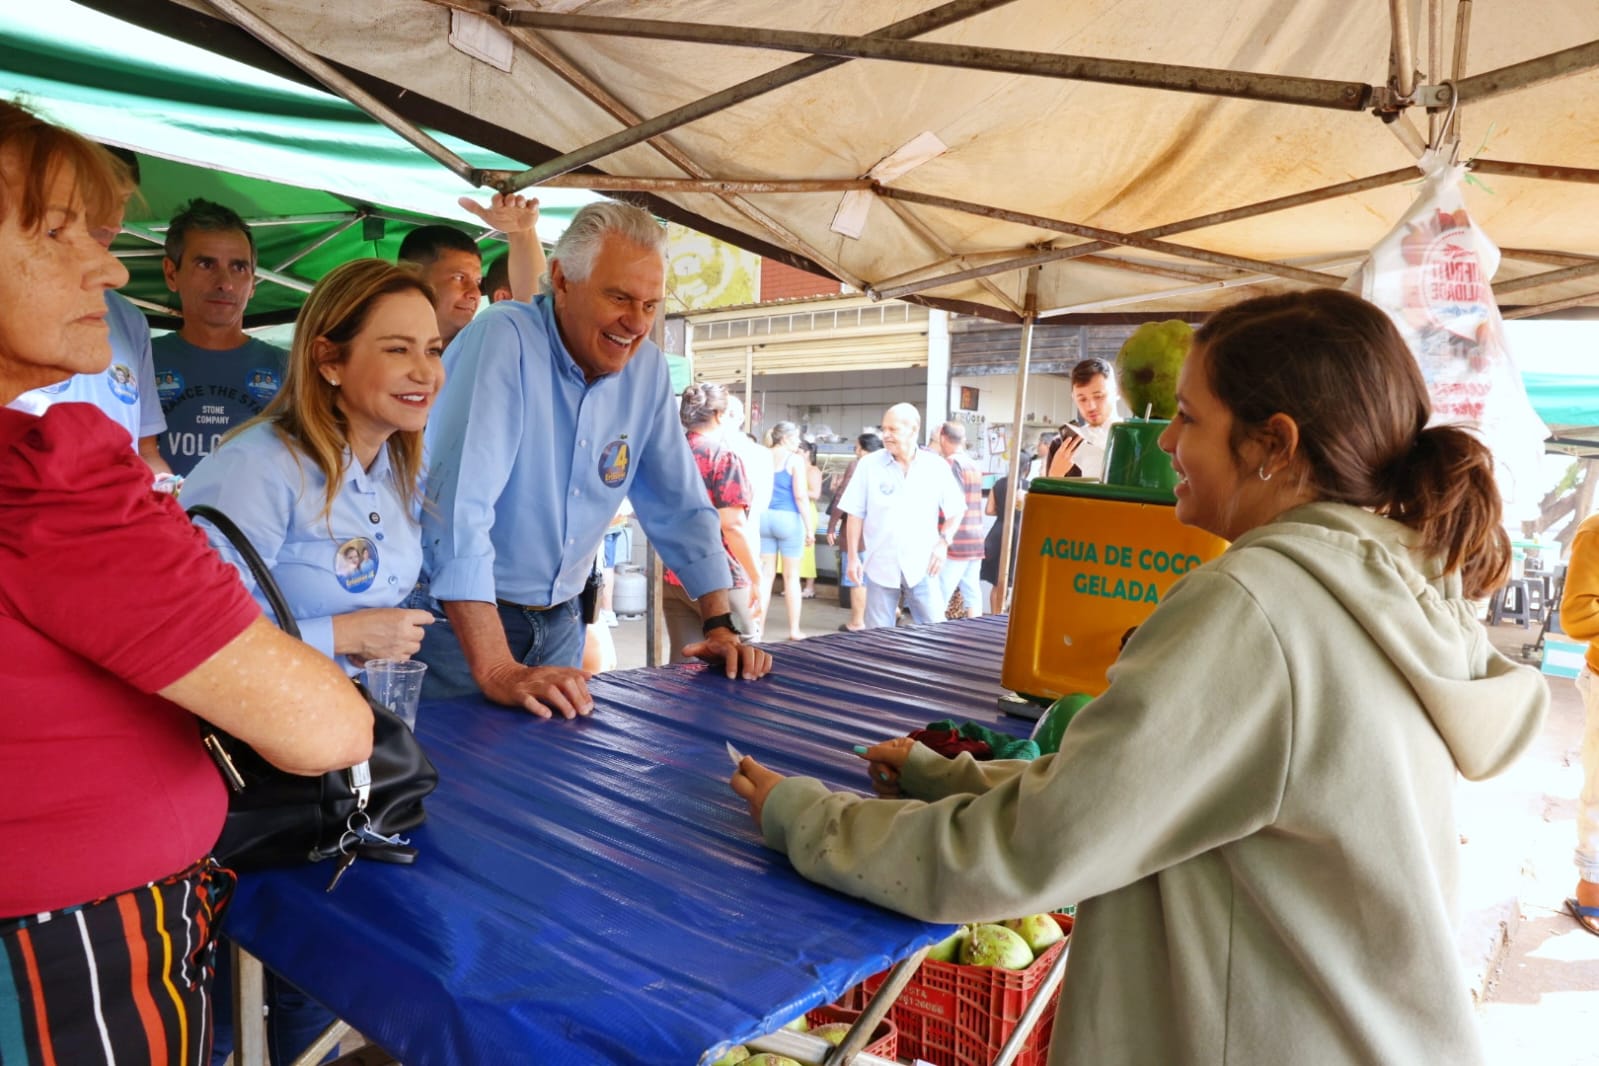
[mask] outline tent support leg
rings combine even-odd
[[[1019,496],[1020,460],[1023,441],[1026,394],[1029,376],[1031,344],[1038,303],[1038,290],[1041,268],[1036,266],[1028,271],[1026,281],[1011,440],[1007,467],[1008,493],[1003,513],[995,519],[1001,523],[1001,541],[997,572],[996,595],[992,613],[1004,613],[1007,609],[1012,554],[1016,530],[1014,516]]]

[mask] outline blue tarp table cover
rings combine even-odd
[[[547,722],[474,699],[425,703],[418,731],[441,775],[424,825],[410,835],[421,856],[411,868],[360,860],[329,896],[330,863],[245,876],[226,918],[225,931],[249,951],[410,1066],[694,1064],[707,1049],[766,1033],[953,929],[907,918],[806,882],[759,840],[744,803],[731,792],[726,740],[775,770],[866,792],[865,765],[850,750],[952,716],[1024,736],[1030,724],[1006,718],[996,710],[1003,617],[826,637],[773,646],[774,674],[758,682],[733,681],[697,665],[626,671],[594,678],[595,714],[587,719]]]

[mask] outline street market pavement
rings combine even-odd
[[[1564,911],[1564,900],[1573,893],[1576,876],[1572,861],[1576,799],[1581,787],[1580,746],[1584,708],[1570,679],[1550,677],[1551,711],[1537,744],[1504,774],[1487,782],[1462,782],[1457,790],[1462,861],[1460,956],[1467,981],[1478,1001],[1490,1066],[1599,1066],[1599,939],[1584,932]],[[849,616],[838,604],[836,587],[818,583],[816,598],[805,600],[801,630],[811,636],[834,632]],[[644,666],[644,625],[641,619],[624,619],[614,631],[620,668]],[[1494,645],[1517,661],[1523,646],[1535,642],[1538,631],[1505,624],[1489,630]],[[781,619],[784,601],[774,594],[772,610]]]
[[[1504,775],[1492,781],[1462,785],[1460,801],[1466,929],[1475,929],[1478,938],[1463,936],[1462,949],[1470,977],[1484,976],[1478,988],[1489,1062],[1495,1066],[1571,1066],[1599,1064],[1599,938],[1585,933],[1564,910],[1564,900],[1574,893],[1575,800],[1582,786],[1580,751],[1584,706],[1570,679],[1550,677],[1551,711],[1538,743]],[[1535,642],[1537,630],[1502,624],[1489,630],[1495,645],[1515,659],[1523,645]],[[1487,931],[1491,915],[1505,919],[1509,944],[1496,951]]]

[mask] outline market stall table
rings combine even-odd
[[[329,895],[330,863],[245,876],[226,920],[226,932],[247,950],[410,1066],[535,1062],[549,1066],[629,1062],[694,1063],[707,1048],[763,1034],[947,934],[952,927],[916,921],[810,884],[761,844],[743,803],[728,788],[727,741],[774,769],[864,791],[864,764],[850,750],[952,716],[1024,736],[1030,724],[1004,718],[995,710],[1006,620],[1002,617],[833,636],[774,647],[775,672],[759,682],[731,681],[697,665],[617,672],[593,679],[596,712],[590,719],[546,722],[472,698],[423,704],[418,732],[441,773],[425,824],[410,835],[421,856],[412,868],[360,860]]]

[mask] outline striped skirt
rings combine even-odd
[[[207,1066],[212,1035],[210,991],[215,961],[216,925],[236,882],[232,872],[206,860],[163,880],[95,902],[13,920],[0,920],[0,1066]]]

